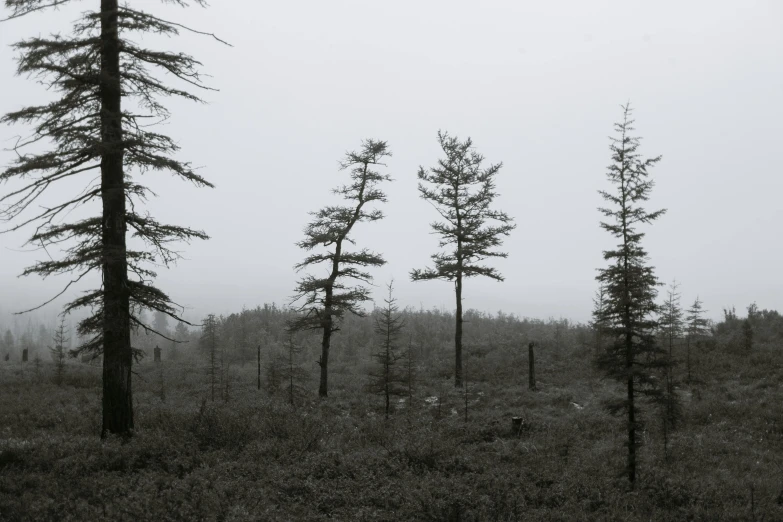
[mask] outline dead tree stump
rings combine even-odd
[[[157,345],[154,349],[154,362],[158,363],[161,362],[161,347],[160,349]]]
[[[515,436],[519,436],[522,430],[523,422],[523,418],[521,417],[512,417],[512,435]]]

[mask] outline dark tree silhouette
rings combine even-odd
[[[666,211],[648,212],[640,205],[647,200],[654,185],[647,170],[658,162],[660,158],[643,159],[638,151],[640,140],[633,135],[630,104],[623,106],[623,121],[614,125],[618,136],[611,138],[612,162],[608,168],[607,176],[615,192],[598,191],[611,208],[599,208],[606,219],[600,225],[620,242],[616,248],[602,253],[609,266],[598,270],[597,281],[606,287],[606,302],[602,319],[608,344],[597,360],[597,365],[608,376],[626,384],[626,399],[608,404],[610,412],[627,414],[628,479],[633,489],[636,478],[636,455],[639,444],[637,433],[642,425],[636,396],[640,394],[659,400],[662,392],[656,374],[668,364],[668,358],[656,341],[655,331],[658,326],[655,316],[659,309],[655,302],[659,283],[652,267],[647,265],[648,256],[641,244],[644,234],[636,229],[639,225],[652,223]]]
[[[749,317],[742,321],[742,348],[746,353],[750,353],[753,349],[754,335],[753,326],[751,322],[750,317]]]
[[[287,397],[290,405],[295,407],[298,399],[305,396],[305,390],[302,384],[310,378],[310,374],[299,365],[299,359],[303,350],[301,345],[296,342],[293,335],[288,335],[283,345],[283,350],[279,357],[279,378],[285,384]]]
[[[359,284],[349,287],[348,280],[370,283],[373,278],[365,269],[384,265],[385,261],[381,255],[365,249],[358,251],[345,251],[346,243],[355,244],[350,235],[355,225],[360,222],[372,222],[382,219],[383,213],[378,209],[367,209],[370,204],[386,201],[386,194],[378,187],[382,182],[391,181],[390,176],[373,170],[375,166],[383,165],[383,159],[392,155],[385,141],[366,140],[359,152],[348,152],[341,164],[341,170],[350,169],[351,183],[337,188],[332,192],[348,201],[350,205],[327,206],[311,214],[315,219],[304,229],[305,239],[296,245],[308,252],[320,247],[324,250],[310,255],[294,267],[298,271],[325,263],[328,271],[326,277],[305,276],[298,282],[292,303],[299,302],[298,310],[303,313],[289,324],[289,331],[322,330],[322,348],[319,362],[320,368],[319,397],[328,396],[328,364],[332,333],[339,330],[340,322],[346,312],[361,316],[366,314],[360,306],[370,299],[369,289]]]
[[[462,387],[462,358],[463,314],[462,299],[464,278],[486,276],[501,282],[503,278],[497,270],[481,263],[491,257],[507,257],[507,254],[493,250],[501,245],[503,236],[508,236],[515,227],[513,219],[503,212],[490,209],[490,205],[497,195],[495,191],[495,177],[502,166],[501,162],[482,169],[484,157],[475,151],[470,138],[463,142],[443,132],[438,131],[438,141],[446,157],[439,160],[437,167],[426,170],[421,166],[418,173],[420,196],[434,205],[442,220],[431,223],[432,230],[441,237],[439,246],[447,251],[431,255],[435,267],[411,270],[411,280],[416,281],[442,279],[454,282],[456,301],[455,341],[455,387]]]
[[[56,330],[53,340],[54,346],[49,349],[55,364],[55,381],[58,386],[62,384],[63,377],[64,377],[67,353],[66,345],[69,341],[69,333],[65,326],[64,318],[61,318],[60,324]]]
[[[683,312],[680,302],[681,294],[677,291],[679,286],[674,280],[667,290],[667,297],[661,309],[659,320],[659,329],[662,335],[667,350],[668,364],[664,368],[665,386],[661,397],[662,407],[662,423],[664,442],[664,455],[668,459],[668,442],[670,432],[676,427],[682,416],[682,407],[680,399],[675,387],[676,383],[673,371],[676,363],[673,353],[675,344],[681,339],[684,333],[684,325]]]
[[[58,296],[92,271],[100,271],[102,285],[66,305],[64,313],[86,306],[93,312],[78,324],[78,335],[86,340],[76,351],[103,355],[102,437],[109,433],[131,436],[134,427],[131,378],[133,355],[130,333],[132,324],[151,330],[134,313],[143,306],[179,319],[178,308],[166,294],[151,284],[155,274],[150,265],[169,265],[180,257],[170,245],[175,241],[208,238],[204,232],[162,223],[142,211],[141,206],[152,191],[136,179],[139,174],[164,171],[198,186],[212,186],[186,163],[173,158],[178,147],[175,141],[149,127],[170,117],[161,99],[171,96],[200,102],[186,87],[205,88],[198,71],[199,62],[187,54],[145,48],[131,38],[148,34],[175,35],[185,27],[112,0],[101,0],[98,8],[85,12],[72,26],[70,36],[35,37],[13,45],[19,55],[17,73],[32,77],[60,96],[45,105],[27,107],[3,116],[2,123],[34,125],[32,135],[19,140],[14,147],[18,159],[0,175],[0,181],[17,183],[0,198],[3,219],[17,222],[9,231],[32,225],[35,229],[27,244],[39,247],[61,248],[63,256],[36,263],[22,273],[46,276],[68,273],[74,276]],[[74,196],[62,198],[59,203],[40,207],[33,204],[45,193],[58,190],[65,180],[84,179],[84,189]],[[76,1],[4,0],[13,18]],[[86,205],[93,207],[97,213],[83,220],[67,221],[72,209]],[[185,88],[163,82],[154,71],[180,82]],[[184,7],[190,4],[205,5],[203,0],[171,0]],[[127,233],[138,239],[138,249],[127,247]]]
[[[385,418],[389,418],[391,407],[391,398],[409,394],[406,371],[404,366],[406,354],[401,352],[399,345],[399,341],[405,322],[399,312],[399,308],[393,295],[393,282],[388,285],[388,295],[384,300],[385,306],[378,311],[374,322],[376,336],[379,342],[378,350],[371,355],[377,364],[370,372],[370,380],[367,386],[368,392],[383,396],[385,407]]]
[[[687,310],[686,323],[686,383],[690,385],[692,381],[692,363],[691,347],[694,343],[698,351],[703,341],[709,334],[708,321],[704,316],[705,311],[703,307],[698,295],[692,306]]]
[[[604,321],[606,301],[606,290],[604,286],[600,285],[593,300],[594,307],[592,313],[593,320],[590,323],[595,335],[595,343],[596,353],[601,354],[603,351],[603,345],[605,321]]]
[[[206,353],[208,364],[206,371],[211,391],[211,400],[215,401],[215,389],[222,375],[220,364],[221,362],[218,344],[219,340],[219,324],[213,313],[209,315],[203,322],[202,329],[202,335],[200,340],[202,348]]]

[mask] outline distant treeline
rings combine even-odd
[[[469,310],[465,314],[465,343],[469,356],[480,357],[494,351],[522,350],[530,342],[535,342],[544,350],[591,351],[597,348],[596,332],[592,325],[559,318],[540,319],[524,318],[501,312],[495,314]],[[220,344],[231,364],[245,364],[255,361],[259,344],[264,352],[275,352],[282,347],[288,335],[286,324],[297,316],[297,312],[274,304],[267,304],[218,318]],[[725,309],[723,320],[710,323],[712,337],[705,342],[708,349],[743,350],[750,344],[752,348],[783,349],[783,315],[774,310],[760,310],[752,303],[742,317],[735,308]],[[445,365],[453,354],[453,332],[454,312],[438,309],[406,308],[401,313],[405,321],[403,337],[405,347],[410,346],[419,360],[433,362],[443,359]],[[145,352],[150,360],[156,345],[163,349],[163,359],[174,360],[181,357],[202,357],[200,328],[188,328],[182,323],[171,329],[164,314],[153,314],[152,322],[154,329],[169,338],[137,328],[133,334],[133,346]],[[22,350],[28,349],[30,361],[37,354],[43,358],[48,357],[56,326],[29,322],[23,330],[0,327],[0,360],[20,361]],[[335,358],[344,361],[369,360],[376,340],[373,329],[376,310],[365,317],[347,315],[338,334],[334,338]],[[297,339],[305,348],[304,352],[316,361],[320,348],[318,334],[297,334]],[[75,347],[78,339],[72,339],[68,347]]]
[[[492,352],[522,351],[531,342],[536,342],[540,349],[573,352],[584,351],[585,355],[597,349],[597,334],[592,324],[580,323],[561,318],[533,319],[500,312],[494,314],[469,309],[465,314],[465,343],[468,356],[483,357]],[[246,364],[256,360],[259,344],[263,353],[280,350],[288,335],[287,324],[298,315],[296,311],[273,304],[261,306],[217,318],[220,344],[231,364]],[[705,349],[744,350],[748,341],[748,331],[752,337],[752,348],[783,349],[783,316],[775,310],[759,310],[754,303],[747,308],[746,316],[740,317],[734,308],[724,310],[724,320],[710,323],[711,337],[705,341]],[[402,338],[404,347],[410,347],[419,361],[435,362],[442,359],[447,368],[453,353],[453,334],[454,312],[439,309],[407,308],[400,312],[405,322]],[[369,360],[377,340],[373,330],[378,309],[363,317],[347,315],[334,339],[335,357],[341,361]],[[202,357],[201,330],[179,326],[173,333],[164,327],[160,330],[179,341],[175,344],[152,333],[135,332],[133,345],[150,353],[156,344],[164,348],[164,360],[180,357]],[[320,351],[320,336],[297,333],[297,341],[305,348],[304,353],[316,360]]]

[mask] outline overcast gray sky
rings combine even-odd
[[[776,1],[425,1],[214,1],[210,9],[176,9],[148,0],[132,3],[203,31],[213,31],[234,44],[232,49],[193,34],[170,40],[150,39],[146,42],[199,57],[218,92],[205,94],[209,104],[170,103],[175,116],[165,130],[182,145],[181,158],[191,160],[218,188],[196,189],[164,176],[146,180],[160,195],[148,207],[160,219],[206,230],[213,239],[182,247],[186,260],[160,274],[158,282],[195,320],[209,313],[228,313],[267,302],[287,303],[298,277],[291,267],[304,256],[296,246],[311,212],[331,201],[328,190],[346,180],[336,162],[365,138],[388,140],[393,155],[386,169],[393,177],[384,221],[358,227],[357,244],[385,253],[389,265],[374,272],[379,289],[393,276],[402,305],[454,308],[453,286],[445,282],[409,282],[409,269],[426,266],[438,243],[427,225],[437,216],[431,206],[417,196],[417,166],[431,167],[441,155],[435,137],[439,128],[472,140],[489,163],[502,162],[496,205],[515,217],[518,227],[504,244],[509,257],[494,264],[507,277],[504,283],[475,279],[465,285],[465,307],[543,318],[561,316],[585,322],[589,317],[597,267],[604,266],[601,252],[614,243],[599,227],[599,189],[607,188],[608,138],[626,100],[632,103],[644,155],[664,155],[652,174],[657,183],[648,208],[667,208],[669,212],[648,230],[645,244],[661,281],[680,280],[684,305],[699,295],[716,319],[724,306],[783,309],[782,170],[780,160],[783,126],[783,3]],[[16,61],[8,45],[22,38],[67,29],[80,10],[98,6],[93,0],[56,12],[0,24],[0,113],[46,100],[44,88],[14,74]],[[0,306],[6,311],[33,305],[58,290],[67,280],[16,279],[22,268],[45,254],[17,252],[27,234],[0,235]],[[8,147],[24,129],[1,127],[0,141]],[[7,165],[14,156],[0,151],[0,164]]]

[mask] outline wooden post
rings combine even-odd
[[[528,347],[529,349],[528,355],[529,363],[529,390],[534,391],[536,390],[535,367],[535,357],[534,352],[535,342],[530,342]]]
[[[157,345],[154,349],[154,362],[159,363],[161,362],[161,347],[160,349]]]

